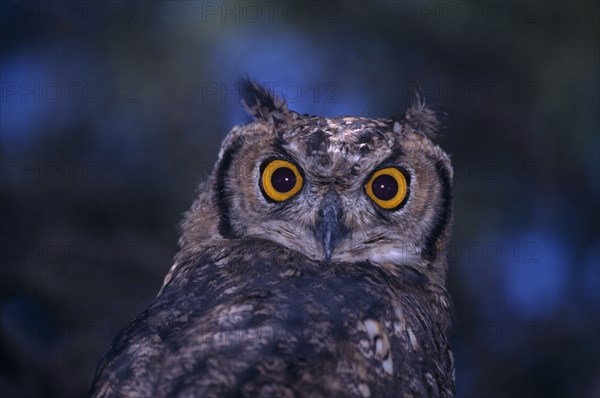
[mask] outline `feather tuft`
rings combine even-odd
[[[397,122],[400,122],[402,126],[402,130],[407,129],[425,136],[428,138],[433,139],[437,137],[441,124],[441,123],[437,116],[436,112],[426,106],[425,102],[417,92],[415,101],[413,104],[402,116]],[[394,131],[397,130],[396,125],[394,125]]]
[[[259,119],[274,123],[280,122],[289,117],[289,113],[286,102],[276,97],[272,91],[256,82],[246,75],[238,80],[238,92],[245,108],[250,114]]]

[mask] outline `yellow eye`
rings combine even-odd
[[[397,209],[403,203],[407,195],[408,187],[406,176],[397,168],[393,167],[386,167],[375,172],[368,181],[365,188],[368,196],[380,207],[387,210]]]
[[[289,199],[301,189],[303,185],[303,178],[299,171],[297,166],[285,160],[271,160],[262,167],[261,182],[261,187],[264,194],[269,199],[280,202]]]

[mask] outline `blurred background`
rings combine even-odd
[[[236,78],[246,73],[268,86],[300,113],[384,117],[404,112],[417,90],[445,120],[440,143],[452,157],[455,170],[455,225],[450,257],[449,287],[455,302],[456,322],[452,332],[459,397],[600,397],[600,265],[599,4],[592,1],[566,2],[377,1],[313,2],[132,1],[44,2],[2,2],[0,6],[0,206],[0,397],[84,397],[99,358],[115,334],[154,298],[177,250],[178,222],[194,198],[196,187],[210,172],[222,139],[233,125],[248,121],[235,93]]]

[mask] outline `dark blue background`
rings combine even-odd
[[[4,2],[0,6],[1,139],[0,196],[0,397],[83,397],[100,355],[116,332],[153,299],[176,251],[179,220],[194,198],[196,185],[210,172],[222,139],[234,124],[248,121],[234,92],[236,77],[246,73],[268,85],[296,111],[316,114],[384,117],[403,112],[419,90],[428,104],[445,117],[440,144],[451,154],[455,169],[455,227],[451,250],[449,284],[456,306],[456,324],[453,332],[459,397],[600,397],[599,328],[600,295],[599,166],[599,7],[597,2],[435,2],[202,2],[198,1],[56,2]]]

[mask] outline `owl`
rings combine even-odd
[[[431,141],[439,125],[434,113],[419,100],[401,116],[381,119],[358,117],[321,117],[293,112],[281,99],[246,77],[239,84],[240,98],[254,121],[233,128],[224,140],[213,173],[200,188],[198,196],[182,222],[179,251],[155,300],[116,337],[101,359],[91,387],[91,397],[454,397],[454,364],[446,333],[451,323],[451,303],[445,284],[447,248],[452,221],[452,168],[448,155]]]

